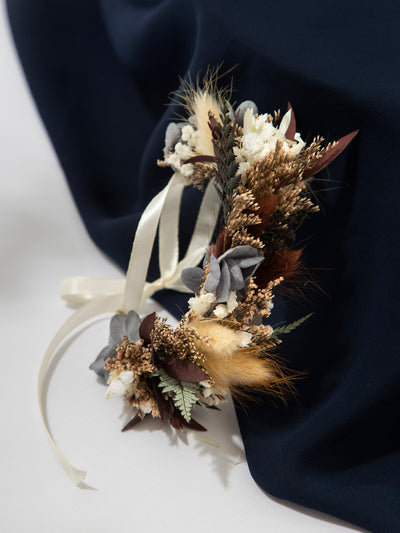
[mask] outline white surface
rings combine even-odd
[[[121,276],[120,272],[97,250],[87,235],[72,200],[48,139],[32,102],[15,55],[2,5],[0,20],[0,288],[1,300],[0,317],[2,376],[0,395],[1,452],[0,457],[0,531],[6,533],[140,532],[163,531],[185,532],[226,531],[233,532],[334,532],[354,530],[326,517],[291,508],[272,500],[257,487],[249,474],[232,404],[225,405],[223,412],[198,412],[197,419],[209,428],[208,437],[221,442],[219,449],[187,436],[181,436],[155,422],[146,423],[135,431],[121,433],[121,400],[104,400],[104,388],[87,368],[108,338],[108,322],[100,319],[68,343],[55,366],[48,390],[48,416],[55,438],[68,459],[76,466],[88,471],[87,482],[99,490],[78,490],[55,461],[41,424],[36,395],[37,376],[42,354],[55,331],[72,312],[58,297],[60,278],[69,275]],[[239,465],[234,463],[240,453]]]

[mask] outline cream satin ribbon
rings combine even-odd
[[[220,201],[212,181],[206,188],[198,214],[193,234],[184,258],[179,262],[179,226],[180,208],[183,190],[189,183],[181,174],[175,173],[165,188],[153,198],[144,211],[138,225],[133,244],[126,279],[89,278],[81,277],[66,278],[61,283],[61,297],[70,302],[84,304],[81,308],[74,312],[54,336],[43,358],[39,372],[38,385],[39,408],[47,436],[57,460],[76,485],[82,488],[89,488],[84,482],[86,472],[76,468],[68,462],[56,444],[49,428],[46,409],[46,386],[50,364],[57,350],[66,338],[79,326],[94,317],[109,312],[136,310],[139,314],[146,300],[157,291],[166,288],[188,293],[192,292],[182,284],[180,277],[183,268],[197,266],[207,250],[213,235],[220,207]],[[152,282],[146,282],[148,268],[158,228],[159,234],[159,260],[160,278]]]

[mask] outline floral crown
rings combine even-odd
[[[336,142],[325,144],[323,138],[316,137],[307,145],[297,131],[293,110],[290,105],[281,119],[279,113],[260,114],[254,101],[246,101],[235,107],[229,102],[229,93],[217,89],[215,79],[211,74],[202,87],[185,84],[180,96],[188,117],[168,126],[165,139],[164,158],[157,164],[170,167],[175,172],[166,187],[150,202],[138,224],[126,280],[66,279],[61,291],[66,299],[80,302],[90,300],[70,318],[53,339],[42,365],[39,381],[41,414],[46,421],[43,385],[50,361],[58,345],[76,326],[101,313],[118,310],[111,320],[109,342],[90,366],[107,384],[106,397],[119,396],[136,411],[123,430],[127,430],[149,417],[159,418],[179,431],[185,427],[201,431],[206,429],[192,418],[195,407],[216,408],[231,393],[237,397],[256,391],[284,398],[292,391],[295,374],[287,370],[275,354],[282,337],[306,320],[310,314],[295,322],[275,329],[268,323],[276,290],[297,277],[301,269],[301,249],[295,247],[297,229],[307,216],[318,211],[310,196],[311,178],[330,163],[347,145],[358,132],[352,132]],[[193,294],[188,301],[188,310],[173,327],[155,313],[140,318],[141,309],[147,298],[164,287]],[[179,210],[183,189],[189,184],[204,192],[192,238],[184,258],[179,260],[178,236]],[[145,282],[153,243],[158,231],[161,278],[151,283]],[[68,463],[57,447],[46,424],[46,430],[59,461],[77,485],[83,486],[84,473]]]

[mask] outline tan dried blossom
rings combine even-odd
[[[261,289],[259,288],[252,277],[248,281],[246,289],[246,295],[244,299],[239,302],[234,312],[230,317],[230,321],[236,322],[236,329],[251,325],[255,317],[268,317],[271,313],[273,296],[273,289],[284,279],[282,278],[269,282],[265,288]],[[232,322],[229,326],[235,327]]]
[[[132,406],[138,408],[139,412],[138,413],[141,418],[144,418],[145,414],[143,410],[143,406],[147,404],[147,410],[149,410],[153,418],[160,418],[161,416],[158,405],[153,393],[152,389],[147,381],[143,379],[137,383],[135,390],[135,395],[129,402]]]
[[[190,180],[195,188],[200,189],[198,190],[204,191],[206,182],[214,177],[216,172],[216,164],[210,163],[195,163],[193,171],[190,176]]]
[[[334,144],[329,144],[323,148],[322,145],[323,139],[317,136],[310,145],[303,149],[301,153],[293,159],[289,156],[284,148],[284,144],[282,140],[277,141],[275,151],[271,152],[265,157],[257,161],[247,171],[245,180],[248,188],[252,190],[256,199],[265,198],[278,191],[283,187],[288,187],[301,184],[306,190],[306,185],[303,179],[303,175],[306,170],[312,167],[314,163],[324,155],[326,151],[332,148]]]
[[[201,281],[198,293],[201,294],[204,292],[204,286],[207,278],[210,272],[210,267],[209,262],[205,262],[203,269]]]
[[[239,187],[232,200],[232,209],[228,217],[225,229],[225,244],[224,249],[228,248],[227,243],[229,242],[229,247],[233,248],[240,245],[250,245],[256,248],[262,249],[263,247],[261,240],[252,236],[247,229],[247,227],[257,225],[261,223],[260,217],[256,214],[260,207],[256,201],[253,192],[243,187]]]
[[[282,141],[278,141],[274,152],[269,153],[266,157],[258,161],[248,169],[245,177],[246,185],[253,193],[256,201],[260,203],[261,208],[260,215],[263,219],[264,231],[262,239],[264,246],[268,247],[271,245],[275,248],[285,247],[294,240],[297,227],[308,213],[318,212],[319,207],[314,205],[308,194],[308,186],[309,180],[304,179],[304,175],[331,145],[326,148],[321,148],[322,138],[317,138],[296,157],[291,159],[284,149]],[[268,214],[267,219],[264,213]]]
[[[252,339],[253,343],[263,347],[266,351],[268,350],[272,350],[281,344],[282,340],[277,337],[272,336],[274,330],[268,325],[260,325],[258,326],[249,326],[247,329],[248,332],[252,334]]]
[[[269,114],[268,117],[269,120],[268,121],[273,123],[276,124],[280,121],[281,113],[280,109],[276,110],[274,110],[274,112],[273,116]]]
[[[189,317],[183,317],[176,327],[174,328],[166,323],[166,319],[156,317],[152,334],[153,344],[153,348],[156,353],[159,352],[165,355],[171,355],[180,359],[187,359],[196,364],[201,366],[204,359],[202,354],[196,347],[195,340],[199,336],[189,325]]]
[[[157,161],[157,166],[162,167],[160,168],[165,168],[170,166],[170,164],[164,159],[160,160],[159,158]]]
[[[127,370],[133,371],[135,375],[135,378],[155,371],[155,367],[152,361],[151,349],[143,345],[143,340],[141,339],[134,343],[130,343],[125,335],[121,343],[121,344],[116,347],[116,357],[107,359],[104,368],[110,372],[116,370],[120,372]]]

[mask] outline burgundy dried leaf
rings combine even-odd
[[[160,413],[162,422],[170,419],[174,412],[174,407],[171,399],[166,399],[158,386],[160,382],[159,377],[155,377],[151,379],[154,396],[158,406]]]
[[[253,237],[259,237],[263,234],[270,223],[271,222],[271,218],[275,211],[278,203],[278,195],[273,194],[265,198],[257,201],[260,207],[259,211],[257,211],[257,215],[261,218],[261,223],[259,224],[248,226],[248,229]]]
[[[290,140],[294,141],[294,137],[296,132],[296,121],[293,108],[292,107],[289,101],[288,103],[288,110],[291,110],[291,120],[288,129],[286,133],[286,138]]]
[[[207,429],[199,423],[192,418],[189,423],[184,418],[183,421],[183,425],[189,427],[189,428],[197,431],[201,431],[203,432],[207,431]]]
[[[142,419],[139,415],[140,414],[136,414],[122,429],[121,431],[124,432],[134,427],[135,426],[147,417],[149,415],[144,415],[146,416]]]
[[[215,161],[215,157],[207,155],[198,155],[200,156],[195,156],[188,159],[184,161],[184,164],[193,163],[191,164],[198,163],[214,163]]]
[[[156,313],[154,312],[145,317],[141,324],[139,329],[139,333],[140,337],[144,340],[146,345],[151,344],[151,333],[154,327],[154,324]]]
[[[225,230],[222,230],[218,236],[214,244],[211,245],[208,252],[208,259],[213,255],[217,258],[224,253],[225,249],[224,248],[225,234]]]
[[[217,132],[220,133],[220,129],[219,125],[217,121],[213,115],[209,115],[209,120],[208,125],[211,131],[212,135],[213,138],[217,140],[218,136]]]
[[[194,383],[208,379],[207,375],[204,372],[201,368],[190,361],[185,359],[178,359],[171,355],[170,355],[160,361],[161,365],[168,375],[177,380],[190,382]]]
[[[183,425],[182,420],[184,420],[182,416],[177,412],[175,412],[169,421],[172,427],[177,430],[181,430],[183,429]]]
[[[207,429],[203,427],[203,426],[193,419],[192,419],[188,423],[177,409],[175,409],[174,413],[170,420],[170,422],[171,426],[178,430],[182,430],[184,426],[197,431],[207,431]]]
[[[284,277],[284,283],[295,277],[301,266],[300,258],[302,253],[302,249],[290,250],[267,252],[265,256],[265,259],[255,273],[255,281],[260,288],[266,287],[268,283],[280,277]]]
[[[357,134],[360,130],[356,130],[343,137],[338,140],[336,145],[327,151],[324,156],[317,160],[309,169],[305,171],[303,175],[303,179],[307,179],[310,178],[322,170],[332,162],[347,146],[353,139]]]

